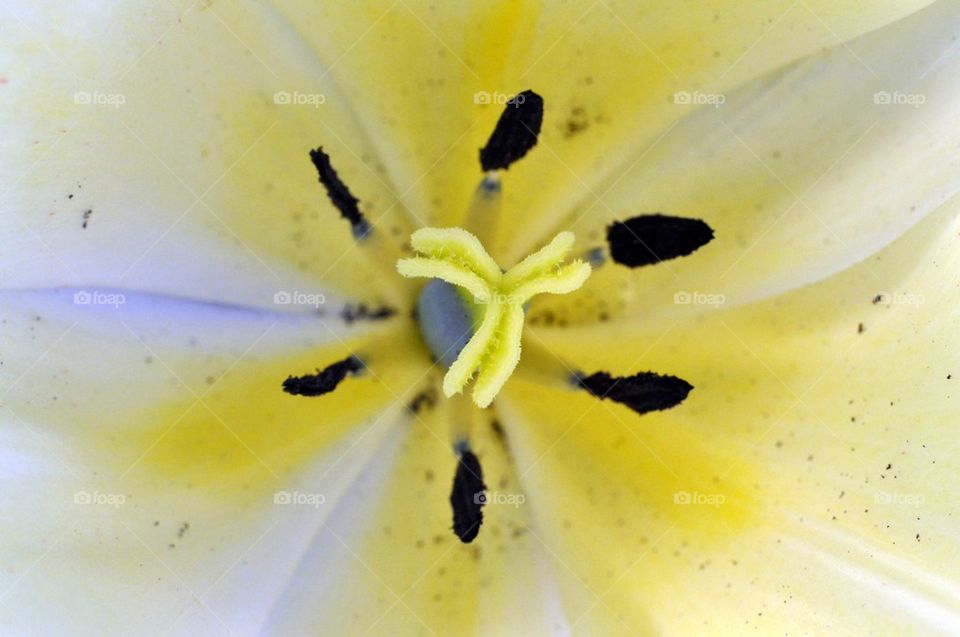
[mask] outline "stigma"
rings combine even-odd
[[[475,236],[460,228],[424,228],[412,233],[411,244],[418,256],[397,261],[397,270],[402,276],[438,279],[449,286],[428,285],[424,288],[418,304],[421,330],[436,359],[444,363],[452,359],[443,381],[443,393],[448,397],[461,393],[476,374],[472,397],[480,408],[488,407],[513,372],[520,359],[525,306],[534,296],[544,293],[564,294],[579,290],[591,273],[590,265],[580,260],[564,264],[564,260],[574,245],[575,237],[572,232],[561,232],[548,244],[504,273]]]

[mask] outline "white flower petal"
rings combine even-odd
[[[7,522],[0,551],[6,606],[27,634],[145,634],[156,631],[248,631],[245,621],[263,621],[271,599],[298,565],[298,552],[310,544],[319,524],[368,464],[423,379],[424,364],[397,342],[389,323],[345,331],[341,323],[130,294],[120,304],[74,304],[68,293],[6,293],[0,299],[0,313],[7,338],[0,375]],[[361,353],[370,368],[357,378],[347,378],[336,391],[319,399],[285,395],[280,386],[287,374],[304,374],[344,357],[349,352]],[[245,556],[262,555],[258,540],[274,548],[269,572],[261,570],[253,584],[242,566]],[[277,507],[273,497],[280,491],[323,496],[324,502]],[[174,622],[195,607],[202,616],[184,627]]]
[[[263,631],[268,634],[299,635],[319,632],[342,635],[383,634],[548,634],[557,620],[550,583],[544,580],[544,555],[528,530],[528,502],[494,498],[520,496],[508,457],[486,424],[474,437],[474,447],[481,459],[490,502],[484,509],[483,540],[470,545],[461,544],[450,530],[451,512],[448,500],[457,460],[450,447],[449,430],[455,418],[464,418],[447,404],[411,422],[405,432],[394,432],[404,445],[401,453],[365,474],[301,559],[299,568],[283,590]]]
[[[0,123],[4,136],[0,165],[0,238],[6,246],[0,266],[6,287],[26,288],[92,284],[139,289],[217,301],[268,307],[276,290],[306,289],[386,295],[398,292],[373,276],[346,223],[327,199],[307,152],[321,144],[373,223],[386,234],[408,232],[388,174],[379,164],[369,134],[327,69],[274,10],[259,4],[175,2],[160,5],[138,2],[99,6],[98,12],[81,5],[47,3],[42,9],[20,6],[4,7],[6,41],[0,97],[5,105]]]
[[[586,289],[572,297],[542,299],[541,307],[570,320],[589,321],[604,313],[639,322],[751,302],[831,276],[880,250],[960,190],[960,52],[953,38],[960,27],[960,10],[954,3],[940,3],[883,29],[839,46],[776,75],[759,80],[729,94],[721,108],[704,107],[666,134],[661,141],[628,160],[620,174],[603,188],[602,202],[590,197],[560,225],[590,239],[582,246],[604,245],[605,227],[615,220],[653,212],[704,219],[714,229],[716,239],[690,256],[636,269],[611,264],[596,271]]]
[[[539,145],[504,175],[504,253],[492,255],[508,268],[548,239],[548,232],[535,233],[540,216],[568,209],[586,187],[597,187],[628,150],[645,146],[692,107],[672,103],[674,92],[702,88],[721,91],[818,50],[879,27],[929,4],[928,0],[884,0],[871,3],[818,0],[751,3],[697,2],[678,7],[675,2],[639,3],[608,1],[587,4],[502,0],[496,2],[439,4],[425,0],[385,3],[378,0],[332,3],[282,0],[276,3],[289,21],[331,69],[365,121],[374,122],[383,156],[392,170],[408,209],[417,215],[417,223],[434,226],[458,225],[481,178],[478,153],[492,131],[508,97],[530,88],[545,98],[545,117]]]
[[[567,394],[519,380],[504,388],[503,417],[526,489],[550,536],[543,539],[563,561],[560,569],[569,614],[585,613],[584,626],[618,615],[635,630],[652,624],[667,633],[725,634],[733,625],[768,632],[811,630],[844,634],[954,634],[960,627],[955,509],[957,439],[951,427],[959,412],[953,396],[957,373],[960,252],[960,200],[955,198],[874,257],[820,283],[749,306],[704,314],[696,319],[653,322],[645,326],[560,330],[542,334],[543,343],[572,368],[623,374],[646,370],[679,375],[695,386],[688,399],[674,410],[637,416],[625,408],[570,389]],[[601,546],[590,542],[602,532],[610,538]],[[591,590],[607,602],[595,605]],[[567,369],[557,362],[557,380]]]

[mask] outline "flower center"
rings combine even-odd
[[[433,279],[419,292],[417,311],[420,331],[435,360],[448,368],[442,387],[447,398],[459,393],[476,376],[472,398],[481,409],[490,405],[519,362],[525,311],[532,297],[541,293],[564,294],[580,288],[591,274],[591,265],[579,260],[563,263],[576,240],[572,232],[561,232],[548,244],[507,271],[500,269],[476,235],[460,228],[423,228],[412,234],[410,242],[416,256],[397,259],[401,249],[361,212],[360,203],[332,166],[321,146],[309,153],[330,202],[350,224],[353,236],[379,268],[396,269],[402,276]],[[497,223],[501,215],[503,173],[536,146],[543,119],[543,98],[528,89],[509,101],[479,157],[484,175],[473,196],[464,221],[495,249]],[[607,227],[607,248],[595,247],[582,253],[595,268],[611,262],[631,269],[690,254],[713,239],[713,230],[702,220],[645,213]],[[601,400],[608,399],[641,414],[674,407],[685,400],[694,386],[675,376],[646,372],[617,377],[605,371],[577,372],[565,376],[568,388],[585,391]],[[463,543],[474,541],[483,522],[486,489],[479,457],[470,449],[469,432],[456,430],[453,447],[458,459],[450,501],[453,512],[453,531]],[[289,395],[318,397],[334,391],[347,377],[363,374],[369,361],[353,354],[309,375],[287,377],[282,388]],[[348,306],[342,315],[345,321],[388,318],[394,311],[386,307],[370,312],[361,304],[355,311]],[[408,406],[413,415],[425,404],[432,404],[432,394],[421,394]]]
[[[449,367],[443,383],[444,394],[449,397],[460,392],[476,373],[477,378],[473,391],[473,401],[482,408],[489,406],[519,362],[525,305],[533,296],[544,293],[565,294],[580,288],[591,273],[591,266],[579,260],[562,264],[576,241],[572,232],[561,232],[550,243],[505,272],[492,259],[475,236],[460,228],[424,228],[413,233],[410,243],[419,256],[398,260],[397,269],[403,276],[432,278],[447,283],[442,286],[433,281],[425,287],[418,301],[419,317],[422,334],[436,359]]]

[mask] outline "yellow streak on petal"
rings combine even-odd
[[[556,499],[554,514],[576,522],[584,537],[601,528],[644,534],[651,542],[668,530],[675,537],[685,537],[700,545],[731,540],[769,504],[757,501],[756,485],[763,479],[756,472],[756,464],[744,460],[744,451],[735,441],[719,436],[704,435],[703,421],[711,413],[723,413],[724,405],[699,403],[717,402],[710,392],[692,392],[685,409],[645,414],[642,418],[618,404],[602,403],[582,392],[559,390],[518,378],[504,394],[512,439],[516,438],[518,462],[534,464],[533,481],[550,493],[566,494]],[[635,536],[630,543],[620,546],[637,548]],[[551,451],[534,463],[547,448]],[[723,426],[721,418],[711,425]]]
[[[283,392],[280,384],[290,375],[303,375],[346,357],[353,349],[341,346],[310,350],[261,360],[253,354],[215,381],[201,402],[184,390],[176,399],[144,407],[139,413],[124,415],[98,431],[110,433],[109,455],[103,461],[111,463],[118,472],[130,471],[131,476],[144,475],[147,480],[244,500],[278,489],[278,479],[302,469],[348,435],[353,427],[376,420],[391,403],[417,389],[414,382],[422,372],[422,354],[416,344],[393,333],[389,345],[369,344],[360,351],[372,350],[376,357],[370,359],[371,369],[358,376],[348,376],[335,391],[320,397],[291,396]]]

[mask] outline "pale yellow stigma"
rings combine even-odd
[[[561,232],[547,245],[504,273],[473,234],[459,228],[424,228],[413,233],[410,243],[419,256],[398,260],[397,271],[405,277],[437,278],[463,288],[482,311],[482,318],[478,327],[447,372],[443,384],[444,394],[448,397],[461,392],[477,371],[478,375],[473,392],[474,402],[481,407],[487,407],[513,372],[520,358],[525,303],[540,293],[565,294],[580,288],[591,273],[591,266],[579,260],[566,264],[561,263],[574,245],[575,237],[572,232]]]

